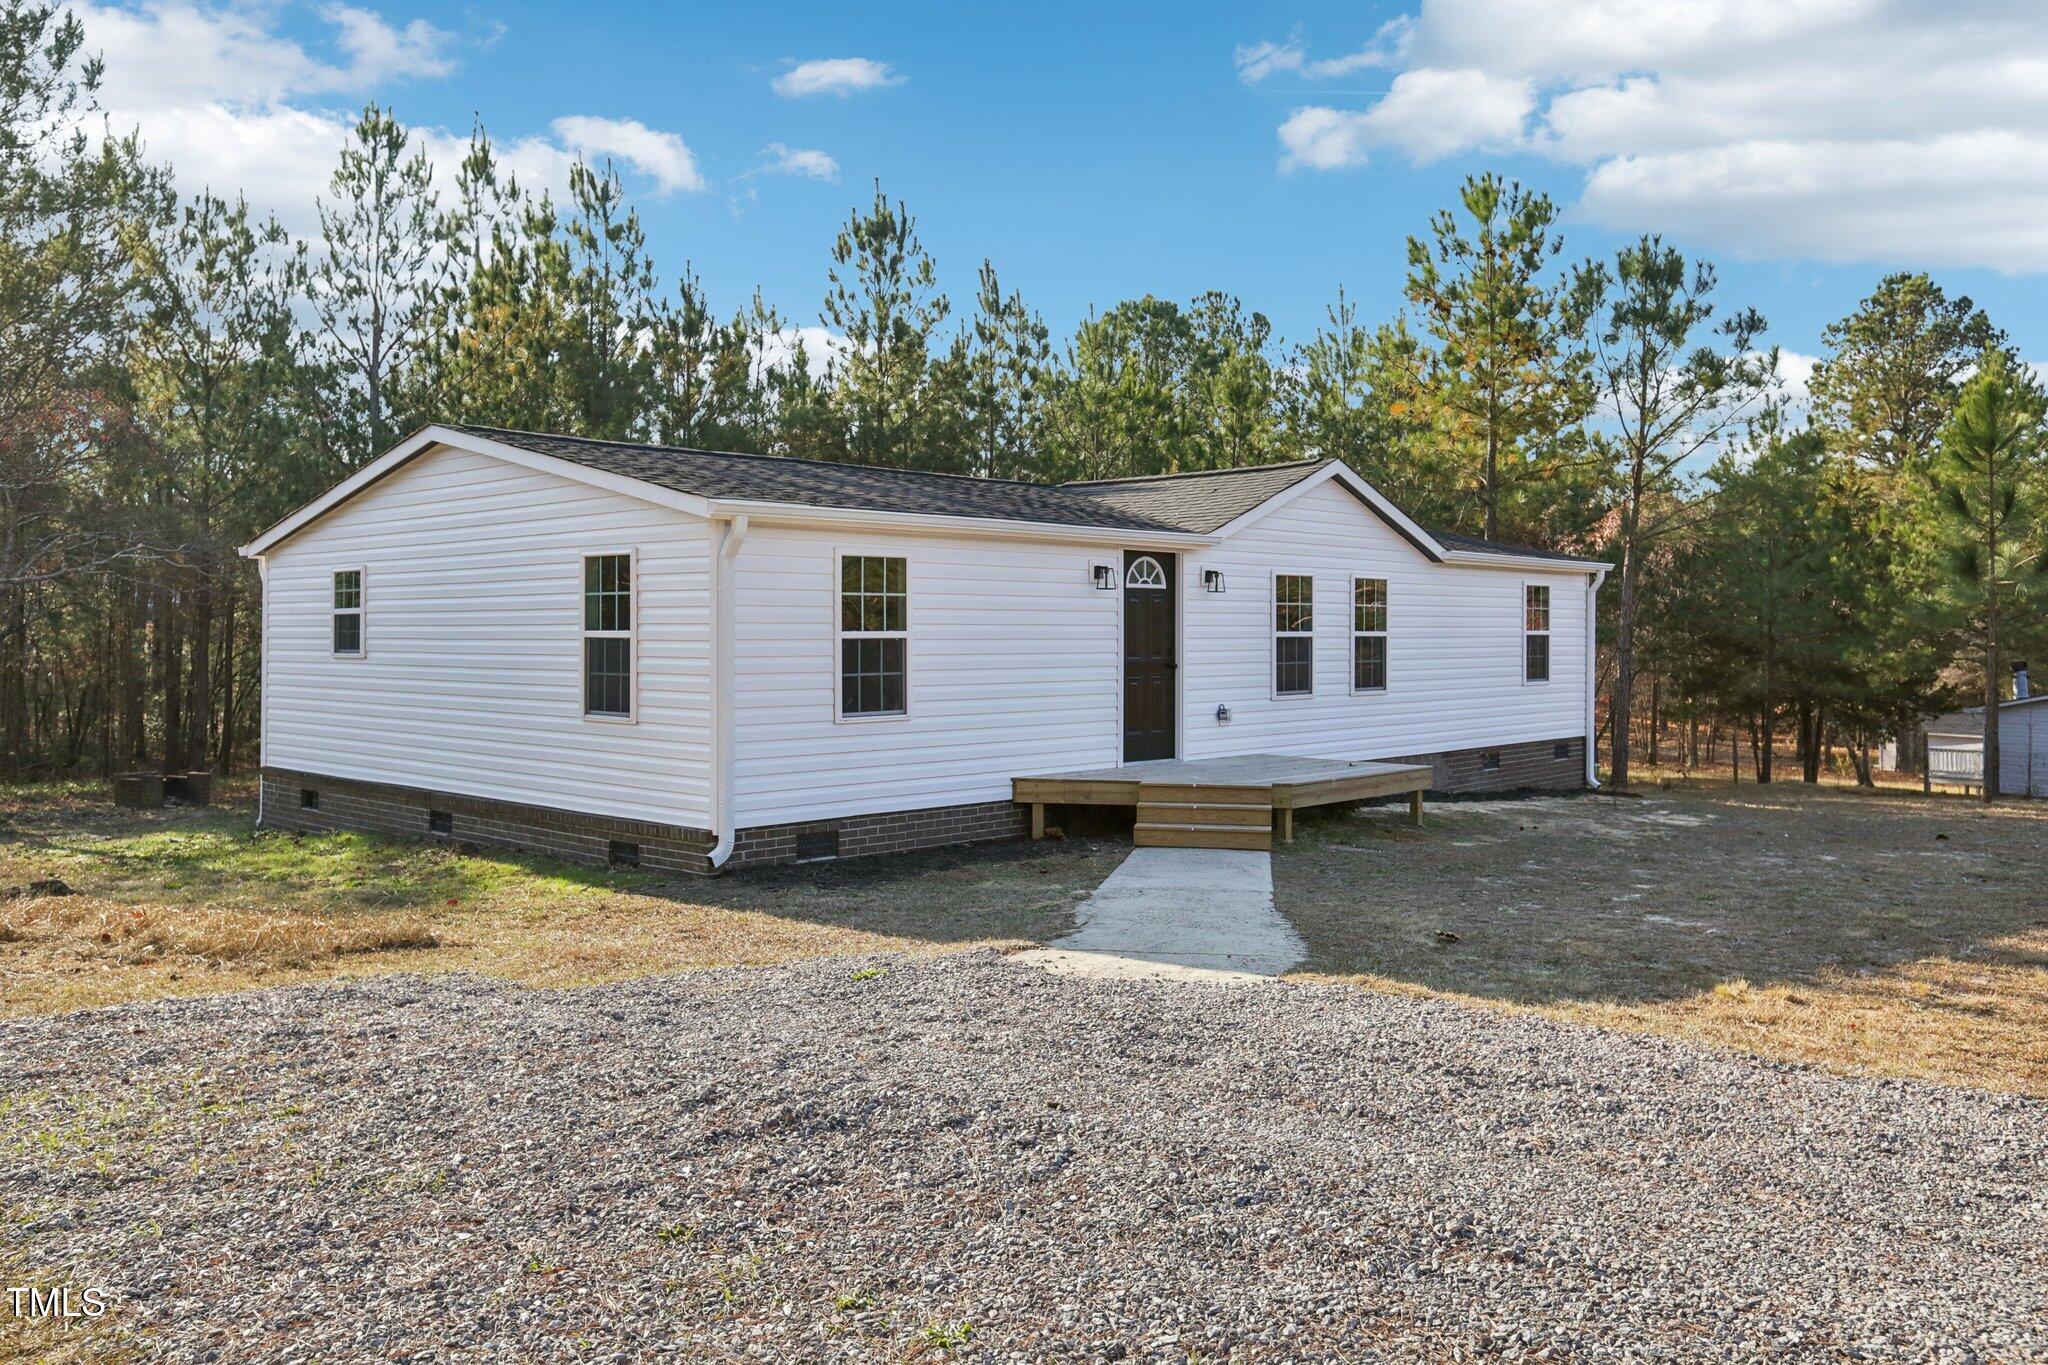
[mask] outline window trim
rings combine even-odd
[[[832,622],[831,691],[834,724],[849,725],[901,723],[915,715],[914,689],[915,557],[904,547],[851,545],[835,546],[830,561],[830,618]],[[904,629],[900,633],[856,631],[851,633],[844,631],[842,592],[844,559],[849,558],[895,558],[904,561],[905,603]],[[902,639],[904,643],[903,707],[902,711],[846,714],[843,705],[843,641],[848,638]]]
[[[1347,608],[1349,615],[1351,646],[1348,664],[1351,694],[1355,696],[1373,696],[1386,695],[1391,691],[1392,661],[1390,640],[1392,619],[1391,600],[1391,579],[1384,575],[1354,573],[1351,577],[1351,593]],[[1383,648],[1383,665],[1386,680],[1380,687],[1363,689],[1357,685],[1357,639],[1375,637],[1387,642]],[[1381,583],[1385,598],[1383,605],[1386,620],[1379,631],[1362,631],[1357,626],[1357,597],[1358,585],[1367,582]]]
[[[1556,599],[1554,584],[1523,579],[1518,606],[1521,626],[1519,670],[1522,675],[1521,682],[1524,687],[1549,685],[1555,675],[1555,652],[1551,646],[1554,641],[1554,614]],[[1539,635],[1546,639],[1546,675],[1540,679],[1530,679],[1528,664],[1528,639]],[[1534,630],[1528,627],[1529,597],[1531,589],[1542,588],[1546,594],[1544,610],[1546,624],[1542,630]]]
[[[574,598],[577,626],[578,677],[577,698],[579,714],[585,722],[608,725],[634,725],[638,723],[641,670],[638,647],[642,586],[636,546],[589,549],[580,552],[575,564],[576,573]],[[627,559],[629,576],[628,628],[624,631],[592,631],[587,628],[586,593],[588,563],[591,559],[621,556]],[[625,638],[628,642],[629,683],[626,714],[594,713],[588,710],[588,640],[593,638]]]
[[[1317,667],[1315,625],[1315,574],[1307,569],[1273,568],[1269,577],[1269,597],[1266,610],[1269,633],[1268,664],[1268,679],[1271,698],[1277,701],[1294,701],[1312,698],[1315,694]],[[1309,581],[1310,630],[1304,632],[1296,631],[1282,632],[1278,625],[1279,598],[1277,581],[1282,577],[1299,577]],[[1281,638],[1303,638],[1309,640],[1309,687],[1303,691],[1280,691],[1278,679],[1278,645]]]
[[[331,658],[355,660],[367,657],[367,572],[363,566],[341,566],[330,569],[328,598],[330,619],[328,637]],[[343,651],[335,648],[335,620],[343,614],[353,614],[357,620],[358,648],[352,651]],[[337,578],[343,573],[354,573],[357,577],[357,606],[352,609],[337,608],[334,604]]]

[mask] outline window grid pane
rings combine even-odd
[[[1526,646],[1525,663],[1525,682],[1546,682],[1549,677],[1549,636],[1545,634],[1530,634],[1525,637]]]
[[[1278,575],[1275,580],[1275,629],[1282,633],[1308,633],[1313,627],[1312,577],[1302,575]]]
[[[333,579],[333,605],[335,609],[342,610],[358,609],[361,605],[361,573],[357,570],[335,572]]]
[[[623,716],[631,715],[631,640],[623,636],[586,637],[585,644],[585,710],[589,714]]]
[[[1387,628],[1388,587],[1385,579],[1357,579],[1354,585],[1354,631],[1359,632],[1384,632]]]
[[[1282,695],[1300,695],[1312,692],[1312,636],[1290,635],[1276,638],[1275,691]]]
[[[1550,590],[1548,586],[1529,585],[1525,593],[1525,629],[1529,631],[1548,631],[1550,627]]]
[[[1387,686],[1387,641],[1385,635],[1359,635],[1354,638],[1354,688],[1361,691],[1384,690]]]
[[[360,612],[337,612],[333,618],[333,652],[340,654],[359,654],[362,648],[361,617]]]
[[[631,572],[630,557],[626,555],[589,556],[585,561],[585,630],[590,631],[625,632],[631,630]]]
[[[843,713],[851,715],[896,714],[905,710],[906,658],[906,641],[900,638],[850,638],[841,642],[841,704]]]

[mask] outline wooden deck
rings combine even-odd
[[[1136,809],[1135,845],[1259,849],[1271,849],[1276,822],[1282,839],[1291,842],[1295,809],[1409,793],[1412,820],[1422,822],[1422,796],[1433,774],[1429,766],[1263,755],[1250,755],[1201,760],[1156,760],[1109,767],[1013,778],[1013,801],[1031,806],[1032,837],[1043,837],[1046,805],[1073,804],[1130,806]]]

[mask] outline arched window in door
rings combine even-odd
[[[1145,555],[1133,560],[1126,571],[1125,580],[1127,587],[1145,589],[1164,589],[1168,587],[1167,578],[1159,562],[1151,556]]]

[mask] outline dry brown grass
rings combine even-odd
[[[1358,818],[1317,821],[1275,864],[1279,901],[1310,941],[1312,970],[1385,990],[1438,995],[1622,1029],[1668,1035],[1791,1061],[2048,1095],[2048,812],[2041,804],[1998,804],[1774,785],[1661,790],[1644,795],[1437,806],[1419,836]]]
[[[657,972],[884,951],[932,952],[1039,941],[1071,926],[1074,904],[1116,864],[1121,848],[1087,841],[992,847],[694,881],[665,882],[654,876],[349,835],[307,836],[254,832],[245,805],[210,811],[116,812],[94,791],[69,788],[0,791],[0,889],[15,888],[18,898],[0,904],[0,1016],[397,971],[471,970],[541,986],[577,985]],[[44,876],[64,879],[77,895],[28,897],[18,891]]]
[[[183,907],[135,906],[88,896],[20,897],[0,908],[0,943],[48,942],[95,947],[121,963],[132,964],[168,957],[182,958],[195,965],[258,963],[273,967],[308,967],[327,959],[349,955],[441,946],[434,929],[419,915],[381,916],[341,922],[312,916],[273,914],[216,906]]]

